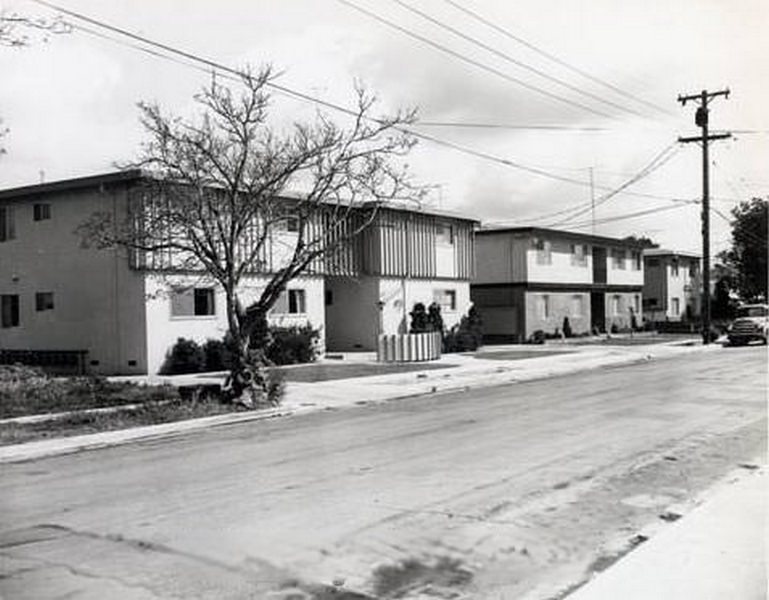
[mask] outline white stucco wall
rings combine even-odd
[[[644,282],[644,276],[643,265],[640,266],[643,268],[636,270],[634,267],[630,251],[625,251],[624,265],[625,269],[620,269],[614,266],[611,249],[607,249],[607,283],[611,285],[634,285],[643,286]]]
[[[409,315],[416,303],[421,302],[427,308],[433,301],[435,290],[453,290],[456,294],[456,309],[452,311],[443,307],[441,312],[445,327],[449,329],[459,323],[462,316],[466,314],[470,306],[469,282],[455,280],[395,279],[381,278],[379,285],[379,296],[384,305],[382,309],[382,324],[384,333],[407,333],[411,319]]]
[[[147,297],[146,305],[147,363],[149,373],[158,373],[167,353],[180,336],[203,344],[208,339],[222,339],[227,331],[226,305],[223,290],[215,285],[215,314],[211,316],[172,316],[170,289],[175,286],[186,287],[213,287],[212,283],[195,276],[163,276],[148,273],[146,281]],[[306,310],[305,314],[270,314],[269,322],[276,325],[302,325],[308,323],[321,330],[321,343],[325,334],[325,316],[322,277],[300,277],[289,283],[288,289],[305,289]],[[261,276],[247,277],[239,289],[240,302],[246,306],[257,297],[267,281]]]
[[[95,211],[111,212],[119,217],[124,207],[124,191],[99,191],[95,189],[48,194],[8,203],[14,207],[16,239],[0,243],[0,294],[18,295],[20,306],[20,327],[0,328],[0,348],[39,350],[87,350],[91,371],[99,373],[142,373],[146,367],[144,332],[144,299],[143,276],[129,269],[125,254],[114,250],[99,250],[82,247],[81,238],[75,234],[76,228]],[[34,295],[38,292],[54,292],[54,308],[49,311],[36,312]],[[50,204],[51,219],[33,221],[33,206],[35,202]]]
[[[591,283],[593,275],[593,263],[591,246],[587,245],[587,252],[585,264],[581,265],[572,264],[571,242],[551,240],[551,264],[538,264],[536,248],[526,248],[526,254],[528,281],[533,282],[574,284],[581,283]]]

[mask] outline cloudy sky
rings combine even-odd
[[[232,67],[270,63],[283,74],[277,83],[327,101],[349,106],[356,77],[377,93],[383,113],[401,107],[417,107],[421,122],[414,129],[456,147],[421,141],[408,160],[421,183],[434,185],[428,201],[445,209],[459,210],[491,223],[553,226],[607,235],[648,235],[665,246],[694,252],[700,249],[699,207],[691,202],[701,196],[701,152],[698,144],[676,144],[678,135],[697,135],[693,104],[681,107],[676,96],[729,87],[732,95],[711,102],[711,130],[734,130],[734,138],[711,145],[713,207],[726,216],[737,201],[769,194],[769,115],[765,105],[769,84],[769,3],[764,0],[425,0],[101,0],[54,0],[59,6]],[[135,103],[153,99],[172,112],[183,114],[191,109],[191,97],[211,76],[197,68],[150,55],[125,38],[67,16],[76,29],[70,34],[49,36],[47,41],[30,31],[30,44],[22,48],[0,47],[0,117],[11,131],[3,140],[7,153],[0,160],[0,188],[110,171],[115,162],[134,157],[143,136]],[[282,122],[313,117],[314,105],[276,96],[273,110]],[[29,0],[0,0],[4,13],[50,18],[57,13]],[[729,243],[726,220],[713,214],[714,253]],[[597,205],[594,224],[589,209],[591,168]],[[622,192],[602,201],[603,195],[643,174]]]

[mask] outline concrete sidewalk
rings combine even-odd
[[[445,368],[308,383],[288,382],[281,408],[241,412],[150,426],[54,439],[0,447],[0,463],[15,462],[144,440],[183,434],[193,430],[234,423],[299,414],[304,412],[337,408],[425,395],[515,383],[569,374],[593,369],[624,365],[678,356],[693,352],[718,351],[718,346],[666,344],[627,346],[578,347],[556,343],[537,347],[525,346],[494,346],[486,352],[502,356],[506,352],[525,351],[543,355],[524,359],[508,360],[493,358],[477,358],[471,354],[448,354],[431,363]],[[170,382],[176,385],[202,384],[208,382],[221,383],[222,377],[195,375],[148,379],[153,383]],[[564,351],[555,356],[553,350]]]
[[[763,600],[767,598],[766,544],[767,534],[767,484],[765,468],[746,475],[722,488],[693,511],[651,538],[569,596],[567,600]]]

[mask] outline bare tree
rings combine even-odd
[[[414,121],[415,111],[399,112],[393,116],[376,117],[372,114],[376,99],[356,85],[356,104],[349,127],[341,127],[320,112],[312,123],[298,123],[281,133],[267,122],[272,69],[264,68],[257,73],[246,72],[242,77],[242,90],[237,92],[214,79],[195,99],[203,112],[197,120],[166,116],[156,104],[140,104],[143,125],[149,135],[138,162],[131,165],[155,174],[139,205],[133,205],[127,224],[111,223],[107,215],[95,215],[80,229],[87,239],[140,252],[150,267],[204,273],[224,288],[228,328],[236,355],[230,378],[232,396],[240,398],[246,392],[261,394],[266,388],[263,365],[267,314],[289,282],[313,265],[324,264],[326,269],[333,268],[332,258],[371,223],[381,202],[398,198],[420,199],[422,190],[412,184],[402,160],[416,142],[401,127]],[[238,289],[246,276],[257,273],[266,279],[257,300],[243,308]],[[289,228],[295,233],[279,265],[265,266],[275,234]]]
[[[9,13],[5,11],[0,11],[0,46],[20,47],[29,45],[32,41],[30,34],[39,35],[43,42],[47,42],[51,34],[60,34],[72,32],[72,26],[59,16],[51,19],[27,17],[16,13]]]
[[[15,47],[27,46],[31,43],[30,32],[34,32],[42,35],[42,41],[47,42],[50,34],[60,34],[72,32],[72,27],[60,17],[52,19],[32,18],[23,16],[16,13],[9,13],[0,8],[0,46]],[[9,130],[2,125],[2,119],[0,119],[0,142]],[[0,144],[0,155],[7,153],[5,148]]]

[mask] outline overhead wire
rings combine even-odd
[[[627,112],[640,117],[646,116],[637,111],[590,92],[552,75],[540,69],[515,58],[508,54],[432,16],[426,12],[412,6],[403,0],[390,0],[398,5],[443,29],[501,58],[506,61],[558,85],[562,86],[571,91],[588,97],[595,101],[608,105],[623,112]]]
[[[646,177],[666,164],[680,151],[681,147],[674,141],[653,157],[654,158],[636,174],[616,188],[596,200],[582,203],[582,208],[567,217],[552,224],[552,226],[558,226],[566,223],[570,220],[582,215],[606,203],[628,187]]]
[[[174,56],[148,49],[105,34],[97,34],[102,38],[136,49],[148,54],[200,70],[197,66],[186,61],[206,65],[205,73],[214,72],[227,75],[229,79],[240,81],[245,74],[241,71],[195,54],[146,37],[61,6],[47,0],[29,0],[29,1],[124,37],[161,50]],[[564,176],[453,142],[423,132],[415,131],[410,127],[400,126],[396,130],[407,133],[417,138],[467,155],[521,171],[557,181],[589,188],[589,183],[579,179]],[[354,117],[358,116],[356,111],[330,101],[276,83],[268,80],[266,86],[289,97],[318,105]],[[623,191],[624,194],[655,199],[686,201],[669,197],[633,192]],[[90,34],[96,35],[92,29],[77,25],[80,29]],[[604,186],[596,186],[596,189],[612,190]],[[369,117],[373,121],[377,121],[373,117]],[[185,59],[180,60],[173,56]]]
[[[614,118],[610,114],[593,108],[581,103],[559,95],[527,82],[467,56],[429,38],[408,29],[349,0],[336,0],[340,3],[408,36],[466,63],[531,91],[547,97],[553,100],[579,108],[595,115],[607,118]]]
[[[536,45],[515,34],[468,8],[453,0],[443,0],[449,5],[487,26],[508,38],[520,44],[555,63],[577,74],[603,86],[626,98],[655,109],[669,115],[674,115],[672,111],[661,106],[647,101],[634,94],[627,92],[613,84],[597,77],[584,70],[577,67],[544,50]]]

